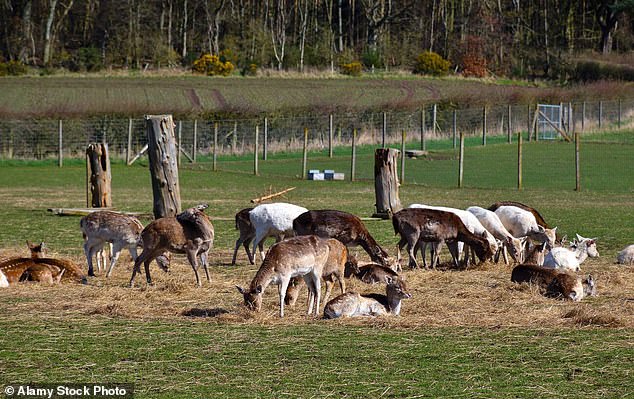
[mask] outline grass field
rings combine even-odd
[[[488,80],[458,79],[454,78],[436,79],[406,75],[354,78],[337,77],[329,78],[296,77],[218,78],[187,75],[177,77],[145,76],[91,76],[5,77],[0,80],[2,87],[0,94],[0,116],[12,118],[38,117],[43,118],[109,115],[137,117],[141,115],[167,113],[180,117],[191,115],[212,115],[216,118],[234,115],[324,114],[335,112],[361,112],[365,111],[416,110],[426,103],[453,104],[462,108],[483,105],[529,104],[537,102],[590,101],[632,98],[634,85],[630,83],[606,82],[566,87]]]
[[[0,291],[0,383],[35,382],[134,382],[138,397],[332,397],[336,398],[429,397],[499,398],[504,397],[621,398],[633,395],[634,268],[614,265],[616,252],[634,241],[634,173],[631,168],[632,134],[612,136],[610,144],[599,144],[590,137],[582,145],[582,192],[574,192],[574,151],[569,143],[533,143],[525,145],[524,190],[516,191],[514,145],[499,144],[468,148],[465,164],[465,188],[457,189],[457,157],[447,143],[437,143],[429,159],[406,160],[406,183],[399,188],[402,203],[421,202],[465,208],[470,205],[487,206],[498,200],[517,200],[534,206],[564,234],[597,237],[601,258],[586,260],[582,271],[597,276],[599,296],[576,304],[541,297],[533,287],[513,285],[509,280],[511,266],[488,263],[475,270],[404,271],[413,298],[404,303],[401,317],[353,320],[327,321],[306,317],[302,298],[283,321],[277,317],[276,287],[266,289],[262,313],[251,313],[243,307],[235,285],[246,285],[257,271],[240,251],[237,266],[229,266],[236,235],[231,217],[257,196],[291,186],[298,187],[282,199],[313,209],[336,208],[367,217],[374,211],[371,149],[360,149],[357,170],[360,182],[312,182],[296,179],[301,169],[300,156],[287,154],[261,164],[261,177],[252,176],[250,158],[221,159],[219,172],[211,172],[209,163],[184,164],[179,173],[184,206],[208,201],[217,235],[211,257],[212,282],[194,289],[194,276],[184,257],[176,257],[170,275],[153,269],[154,287],[126,288],[131,266],[128,254],[122,256],[112,278],[94,277],[88,286],[65,285],[54,287],[22,285]],[[42,162],[0,162],[0,257],[26,253],[25,239],[46,241],[54,254],[84,263],[77,217],[56,217],[46,211],[47,207],[80,207],[85,205],[84,168],[80,162],[68,162],[60,169]],[[151,213],[152,195],[146,163],[129,167],[113,163],[113,201],[116,208]],[[348,151],[340,148],[334,160],[313,153],[308,167],[349,171]],[[396,241],[389,221],[367,221],[368,229],[392,253]],[[381,288],[350,280],[351,288],[365,292],[380,292]]]

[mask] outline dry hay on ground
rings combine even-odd
[[[210,255],[212,281],[208,284],[202,275],[203,288],[196,288],[194,274],[184,256],[174,256],[171,274],[164,273],[153,263],[151,269],[154,285],[147,288],[144,274],[138,277],[132,290],[127,286],[131,274],[132,262],[126,251],[122,254],[111,278],[107,279],[102,275],[89,279],[89,285],[67,284],[52,287],[34,284],[24,284],[0,290],[0,299],[10,311],[60,319],[80,317],[108,317],[122,319],[153,320],[168,320],[173,319],[232,324],[289,325],[307,323],[335,323],[349,325],[366,325],[383,328],[440,327],[522,327],[533,328],[556,327],[634,327],[634,267],[617,265],[609,258],[589,259],[584,263],[583,274],[591,273],[597,278],[599,296],[585,299],[581,303],[552,299],[541,296],[535,287],[525,284],[520,285],[510,282],[511,267],[500,264],[486,264],[481,268],[463,271],[443,270],[406,270],[403,274],[414,298],[404,301],[401,316],[330,321],[316,320],[306,315],[306,293],[302,294],[294,308],[286,308],[286,316],[282,321],[278,316],[278,295],[276,286],[269,286],[265,292],[262,313],[246,311],[235,285],[247,286],[257,270],[257,266],[248,265],[243,252],[236,267],[227,266],[233,252],[215,250]],[[355,279],[347,280],[348,288],[361,292],[384,292],[384,285],[367,285]],[[17,250],[0,252],[0,258],[22,254]],[[74,261],[85,264],[84,257],[74,257]],[[332,293],[338,296],[339,288],[335,285]]]

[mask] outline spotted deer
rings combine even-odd
[[[386,288],[386,294],[361,294],[351,291],[338,296],[326,304],[324,311],[324,318],[329,319],[344,317],[371,316],[388,315],[388,314],[399,315],[401,310],[401,303],[402,299],[412,298],[405,283],[402,279],[385,276]]]
[[[511,281],[518,283],[526,282],[534,284],[539,287],[540,291],[549,297],[560,297],[577,302],[582,300],[585,296],[592,296],[596,295],[596,284],[594,278],[590,275],[583,280],[572,273],[553,269],[549,269],[534,265],[525,265],[517,265],[512,272]]]
[[[271,284],[278,285],[280,313],[280,317],[284,316],[285,297],[291,278],[298,276],[302,276],[309,290],[308,313],[318,315],[321,292],[321,284],[320,280],[330,252],[327,240],[313,235],[288,238],[270,247],[259,269],[250,284],[248,288],[236,287],[243,296],[245,306],[250,310],[261,311],[263,292]]]
[[[152,284],[149,267],[151,261],[168,251],[173,253],[186,254],[187,258],[195,273],[197,286],[201,286],[198,270],[198,257],[200,257],[208,283],[210,278],[207,266],[208,253],[213,246],[214,234],[214,227],[204,211],[209,205],[202,204],[182,212],[175,217],[168,217],[156,219],[143,229],[141,236],[143,250],[135,262],[129,286],[132,288],[136,274],[140,272],[140,265],[144,264],[147,283]]]

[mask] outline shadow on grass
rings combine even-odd
[[[182,316],[193,317],[199,317],[203,318],[212,317],[217,317],[224,314],[230,313],[226,310],[221,308],[205,309],[197,308],[193,308],[182,312]]]

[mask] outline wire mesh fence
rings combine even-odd
[[[260,174],[280,174],[305,178],[301,163],[305,131],[308,135],[306,149],[309,154],[309,168],[334,169],[347,173],[347,178],[373,179],[373,151],[360,151],[356,156],[356,166],[353,177],[350,162],[351,147],[354,134],[354,145],[361,147],[386,146],[416,150],[457,149],[452,153],[444,153],[431,156],[427,160],[448,160],[444,163],[437,162],[432,166],[436,175],[447,175],[447,184],[456,185],[455,172],[457,168],[459,136],[463,135],[468,146],[486,146],[491,144],[516,142],[520,133],[526,141],[543,139],[538,130],[549,125],[547,116],[541,114],[536,104],[460,109],[430,105],[408,112],[371,112],[293,117],[270,116],[246,119],[194,120],[176,120],[174,132],[180,151],[181,162],[210,162],[216,157],[220,169],[253,173],[253,157],[257,137],[259,159],[276,158],[277,164],[259,163]],[[130,119],[105,117],[64,120],[42,120],[38,119],[6,120],[0,125],[0,159],[24,159],[84,158],[87,145],[94,142],[108,143],[110,158],[131,161],[147,146],[146,121],[141,118]],[[560,107],[560,129],[572,139],[572,132],[586,133],[634,130],[634,100],[553,104]],[[429,179],[423,174],[415,173],[416,165],[408,158],[405,163],[407,182],[429,184]],[[497,146],[496,151],[509,153],[507,157],[515,157],[517,151]],[[555,152],[551,156],[555,165],[560,155]],[[469,177],[473,170],[465,170],[465,180]],[[511,162],[505,168],[514,168]],[[512,173],[508,183],[512,185]]]

